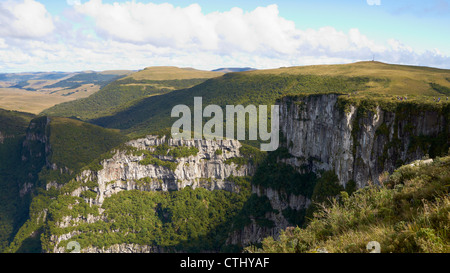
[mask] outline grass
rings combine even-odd
[[[180,89],[188,88],[201,83],[209,78],[219,76],[223,74],[214,72],[203,71],[170,67],[152,67],[135,73],[111,83],[90,97],[56,105],[42,112],[46,115],[68,117],[74,117],[85,121],[111,115],[128,108],[145,98],[165,94]]]
[[[422,104],[429,104],[430,108],[439,107],[448,101],[442,100],[439,104],[434,100],[443,95],[431,87],[431,83],[435,83],[444,88],[450,87],[450,83],[447,79],[450,75],[450,71],[430,68],[392,65],[375,62],[364,62],[355,64],[312,66],[283,68],[272,70],[262,70],[233,73],[229,73],[221,77],[210,79],[194,87],[144,99],[136,104],[113,115],[92,120],[91,122],[105,127],[121,129],[131,136],[135,137],[170,127],[176,119],[170,117],[171,110],[175,105],[184,104],[193,109],[193,103],[194,97],[203,97],[203,105],[217,104],[224,109],[226,105],[272,105],[280,98],[287,95],[300,96],[329,93],[341,94],[340,98],[354,104],[358,104],[364,100],[372,100],[388,109],[406,101],[396,97],[408,97],[407,101]]]
[[[425,67],[388,64],[379,62],[358,62],[353,64],[333,65],[322,65],[295,67],[244,72],[244,74],[253,75],[279,75],[283,74],[292,75],[309,75],[332,76],[359,77],[368,77],[374,79],[389,79],[389,85],[382,81],[371,81],[369,84],[370,88],[365,91],[391,95],[416,95],[437,96],[440,94],[429,87],[431,82],[436,83],[450,88],[450,83],[446,78],[450,77],[450,70]]]
[[[160,66],[158,67],[149,67],[145,69],[128,76],[127,78],[132,78],[136,80],[172,80],[195,79],[207,79],[221,76],[225,73],[198,70],[190,68],[184,68]]]
[[[11,110],[25,112],[34,114],[38,114],[44,110],[48,108],[61,103],[70,101],[75,99],[74,97],[66,96],[54,95],[46,93],[42,93],[26,91],[21,89],[0,88],[0,107],[7,110]]]
[[[210,79],[201,84],[185,90],[177,90],[163,95],[147,98],[128,108],[113,115],[90,121],[104,127],[120,129],[133,137],[171,127],[176,118],[171,118],[171,109],[178,104],[186,105],[193,109],[194,97],[203,97],[203,106],[215,104],[225,109],[226,105],[270,105],[274,104],[279,97],[293,93],[300,94],[316,94],[318,89],[324,92],[350,92],[363,89],[367,80],[362,78],[353,78],[310,76],[298,75],[248,76],[238,73],[231,73],[219,78]]]
[[[371,241],[376,241],[380,243],[382,253],[448,253],[450,249],[450,227],[449,223],[450,201],[449,193],[450,177],[450,156],[441,158],[437,158],[432,164],[405,165],[399,168],[390,176],[384,174],[384,184],[380,186],[371,185],[357,191],[350,195],[346,192],[342,192],[338,198],[334,198],[329,202],[319,205],[320,209],[314,213],[314,216],[305,228],[292,227],[282,231],[277,241],[270,237],[263,240],[261,250],[251,247],[246,250],[250,252],[277,253],[293,253],[316,252],[320,249],[325,249],[329,252],[360,253],[367,253],[366,245]]]
[[[24,75],[20,77],[16,74],[4,74],[2,80],[21,79],[19,83],[14,86],[0,82],[0,108],[38,114],[44,110],[58,104],[88,97],[98,91],[108,83],[127,74],[123,71],[108,71],[104,73],[47,73],[38,73],[35,75]]]

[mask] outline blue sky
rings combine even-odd
[[[169,65],[207,69],[230,66],[247,66],[259,68],[316,64],[345,63],[371,59],[374,54],[377,60],[392,63],[431,66],[450,69],[450,0],[413,1],[397,0],[302,1],[296,0],[272,1],[265,0],[191,1],[184,0],[172,1],[69,0],[65,1],[41,0],[0,0],[0,72],[97,70],[118,69],[136,69],[156,65]]]

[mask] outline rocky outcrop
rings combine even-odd
[[[314,172],[319,176],[321,171],[334,171],[343,187],[352,179],[359,188],[366,186],[368,182],[380,183],[379,178],[383,172],[391,173],[399,166],[422,158],[427,155],[437,154],[441,151],[446,152],[450,143],[449,106],[431,108],[403,102],[388,110],[373,104],[357,106],[351,103],[343,104],[338,95],[333,94],[300,97],[285,97],[278,102],[280,109],[280,117],[281,147],[287,149],[289,155],[278,160],[292,166],[299,172]],[[259,242],[269,236],[278,237],[279,231],[285,229],[291,225],[281,212],[288,208],[298,211],[304,210],[311,204],[311,200],[304,196],[253,185],[253,193],[267,197],[276,213],[268,212],[265,217],[275,223],[271,229],[259,226],[254,222],[243,229],[234,232],[227,242],[231,244],[246,245]]]
[[[233,192],[239,189],[226,179],[231,176],[249,176],[253,174],[255,167],[250,164],[239,166],[225,160],[240,156],[239,149],[241,145],[239,141],[229,140],[214,141],[210,140],[177,140],[148,136],[148,137],[131,141],[125,144],[140,150],[152,151],[158,145],[166,144],[171,147],[194,147],[198,149],[198,155],[173,159],[171,156],[158,156],[159,159],[175,163],[177,167],[173,171],[165,166],[151,165],[143,165],[139,162],[144,159],[146,155],[134,155],[128,151],[117,151],[112,158],[103,161],[101,170],[97,171],[85,170],[76,179],[83,182],[94,181],[98,183],[96,204],[101,204],[105,198],[124,190],[159,191],[169,191],[180,190],[188,186],[195,189],[199,187],[211,190],[225,190]],[[72,194],[77,195],[82,191],[78,190]],[[215,152],[221,150],[220,154]]]
[[[92,223],[105,220],[101,206],[105,199],[119,192],[132,190],[149,191],[171,191],[180,190],[186,187],[203,188],[210,190],[224,190],[234,192],[239,192],[239,187],[227,179],[231,176],[252,176],[256,168],[250,163],[240,166],[226,160],[241,156],[240,151],[241,145],[239,141],[233,140],[177,140],[148,136],[144,138],[130,141],[125,145],[135,148],[114,151],[112,157],[101,161],[101,170],[85,170],[76,177],[81,186],[70,192],[71,196],[83,197],[89,205],[99,205],[99,216],[90,216],[86,218],[81,217],[75,218],[68,216],[54,224],[58,228],[64,228],[82,223]],[[137,153],[135,151],[146,151],[153,152],[159,145],[168,145],[168,147],[195,147],[199,152],[195,155],[175,158],[167,155],[152,155],[160,160],[175,163],[176,168],[172,169],[167,167],[154,164],[144,165],[141,161],[148,155]],[[105,248],[89,247],[81,250],[82,252],[97,253],[135,253],[164,252],[165,250],[156,246],[146,246],[119,244]],[[52,252],[67,252],[66,248],[59,243],[69,242],[72,237],[78,235],[79,231],[72,232],[60,235],[50,235],[50,241],[53,246]],[[88,198],[83,196],[84,191],[95,191],[95,198]],[[95,187],[88,187],[89,183],[95,181]],[[48,184],[48,189],[59,185]]]
[[[49,165],[49,155],[51,154],[51,150],[48,131],[48,126],[51,120],[47,117],[40,117],[31,121],[27,129],[25,138],[22,144],[21,158],[22,162],[23,170],[27,172],[26,179],[21,181],[20,182],[20,197],[24,196],[33,190],[38,179],[38,175],[44,166]]]
[[[288,151],[288,156],[283,156],[280,161],[292,166],[299,172],[313,172],[320,176],[320,171],[334,171],[338,177],[340,184],[346,186],[349,181],[355,181],[358,187],[364,187],[369,181],[379,183],[379,176],[384,172],[392,172],[396,167],[422,158],[428,154],[432,157],[444,149],[448,149],[450,132],[448,108],[423,108],[404,102],[387,109],[373,104],[365,105],[364,102],[358,105],[347,102],[343,104],[342,98],[335,94],[300,97],[286,97],[277,102],[280,106],[280,131],[282,135],[281,146]],[[199,153],[190,156],[175,158],[165,155],[154,155],[157,159],[171,163],[174,168],[156,164],[141,164],[147,155],[123,150],[115,151],[112,157],[102,161],[100,170],[86,170],[79,174],[76,179],[82,186],[69,194],[82,197],[89,203],[101,207],[105,199],[121,191],[137,190],[144,191],[169,191],[180,190],[187,187],[238,192],[239,188],[226,178],[233,176],[251,176],[256,172],[255,167],[250,164],[239,166],[229,159],[240,157],[240,142],[233,140],[178,140],[147,136],[147,137],[130,141],[126,145],[138,150],[153,152],[157,146],[164,145],[171,147],[196,147]],[[257,185],[252,185],[252,193],[269,199],[272,210],[266,213],[266,219],[273,222],[273,226],[262,226],[252,219],[252,223],[230,234],[227,244],[246,246],[253,243],[257,243],[268,236],[277,237],[280,231],[292,225],[283,214],[284,211],[304,212],[312,203],[308,197]],[[165,252],[157,247],[119,244],[106,248],[87,247],[83,252]],[[57,242],[68,241],[76,234],[63,234],[50,240],[56,245],[55,252],[65,251]],[[95,192],[95,198],[83,197],[82,193],[88,190]],[[66,219],[57,225],[63,227],[67,221],[80,221],[75,219]],[[88,187],[89,182],[95,182],[95,188]],[[102,220],[101,215],[94,221]]]
[[[116,244],[107,248],[89,247],[83,250],[82,252],[85,253],[164,253],[164,249],[161,248],[156,246],[141,245],[135,244]]]
[[[252,193],[260,197],[264,196],[268,198],[273,211],[266,213],[265,218],[268,220],[273,222],[274,226],[272,227],[265,227],[258,224],[251,218],[252,223],[240,230],[236,230],[231,233],[226,243],[232,245],[247,246],[252,244],[261,242],[265,238],[269,236],[277,238],[280,230],[284,230],[291,225],[287,219],[283,216],[282,212],[287,209],[299,211],[307,209],[311,202],[308,198],[300,195],[295,195],[291,193],[281,192],[270,188],[266,188],[259,186],[252,186]]]
[[[379,183],[379,175],[385,171],[391,172],[400,165],[419,159],[432,152],[439,145],[448,147],[450,133],[448,115],[445,110],[421,108],[406,102],[389,111],[373,105],[370,109],[348,104],[345,110],[338,102],[338,95],[330,94],[328,95],[317,95],[300,98],[285,97],[279,102],[280,108],[280,130],[284,136],[284,145],[292,156],[285,162],[298,168],[307,164],[313,171],[326,170],[334,170],[338,177],[341,184],[345,186],[348,181],[354,180],[359,187],[363,187],[370,181]],[[435,143],[438,139],[443,143]]]

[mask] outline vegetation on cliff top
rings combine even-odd
[[[449,195],[450,177],[450,156],[437,158],[430,164],[405,165],[398,169],[391,175],[384,178],[385,183],[381,186],[370,185],[351,194],[344,192],[337,198],[330,199],[329,203],[320,205],[320,209],[316,212],[306,228],[293,227],[281,232],[279,239],[274,240],[271,236],[263,240],[261,250],[254,247],[247,248],[248,252],[279,253],[298,253],[324,251],[333,252],[356,252],[365,253],[369,251],[365,248],[369,242],[376,241],[380,243],[382,253],[399,252],[418,253],[446,253],[450,252],[450,199]]]
[[[50,124],[50,143],[52,147],[52,153],[50,158],[50,162],[55,164],[60,167],[66,167],[75,172],[79,171],[82,167],[91,162],[97,157],[115,147],[125,142],[128,139],[116,130],[107,129],[94,125],[70,119],[62,118],[52,118]]]

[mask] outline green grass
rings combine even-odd
[[[371,81],[367,84],[369,88],[365,92],[370,92],[387,95],[400,95],[435,96],[440,94],[432,89],[429,84],[433,82],[450,88],[450,82],[446,79],[450,77],[450,70],[441,69],[426,67],[389,64],[378,62],[358,62],[356,63],[337,65],[321,65],[293,67],[245,72],[245,74],[268,75],[278,74],[299,75],[338,76],[371,78]]]
[[[166,67],[152,67],[132,74],[127,77],[119,79],[106,85],[107,82],[102,81],[102,89],[89,97],[69,102],[56,105],[41,112],[46,115],[65,117],[75,117],[82,120],[86,120],[108,116],[133,105],[144,98],[163,94],[180,89],[188,88],[203,82],[209,78],[224,75],[221,73]],[[78,83],[77,77],[81,77],[84,81],[91,73],[74,76],[65,82],[60,82],[56,84],[63,86],[69,84]],[[115,75],[103,75],[97,74],[96,78],[90,80],[108,79]]]
[[[90,121],[104,127],[121,129],[133,137],[171,127],[176,118],[171,118],[171,111],[174,106],[182,104],[186,105],[193,109],[194,97],[202,97],[204,106],[212,104],[218,105],[224,109],[226,105],[246,105],[250,104],[257,105],[273,105],[279,97],[294,93],[315,94],[319,92],[351,92],[363,89],[368,79],[359,78],[328,77],[304,75],[246,75],[238,73],[230,73],[222,77],[212,79],[188,89],[175,91],[163,95],[147,98],[132,106],[114,115]]]
[[[391,175],[386,177],[382,186],[371,185],[357,191],[350,195],[345,192],[320,207],[306,228],[289,228],[281,232],[279,239],[275,240],[271,237],[264,239],[261,249],[247,248],[249,252],[301,253],[308,252],[316,252],[320,249],[325,249],[329,252],[336,252],[367,253],[366,245],[371,241],[376,241],[380,243],[382,253],[448,253],[450,249],[450,228],[449,223],[450,201],[449,195],[450,175],[450,156],[438,158],[430,165],[402,166]]]
[[[280,98],[287,95],[296,96],[303,96],[328,93],[341,94],[341,98],[350,103],[358,104],[365,100],[372,100],[386,109],[394,108],[405,101],[400,101],[397,97],[408,97],[407,102],[427,104],[431,107],[439,107],[447,101],[442,101],[438,104],[433,99],[443,95],[434,89],[429,83],[439,84],[441,92],[450,86],[446,78],[450,77],[450,71],[430,68],[393,65],[371,62],[343,65],[294,67],[271,70],[263,70],[233,73],[229,73],[221,77],[212,79],[188,89],[176,91],[164,95],[147,98],[130,107],[111,116],[95,119],[90,122],[106,127],[124,130],[128,135],[135,137],[170,127],[178,119],[170,117],[172,108],[177,105],[184,104],[193,109],[194,97],[202,97],[204,106],[214,104],[218,105],[224,109],[226,105],[272,105]]]

